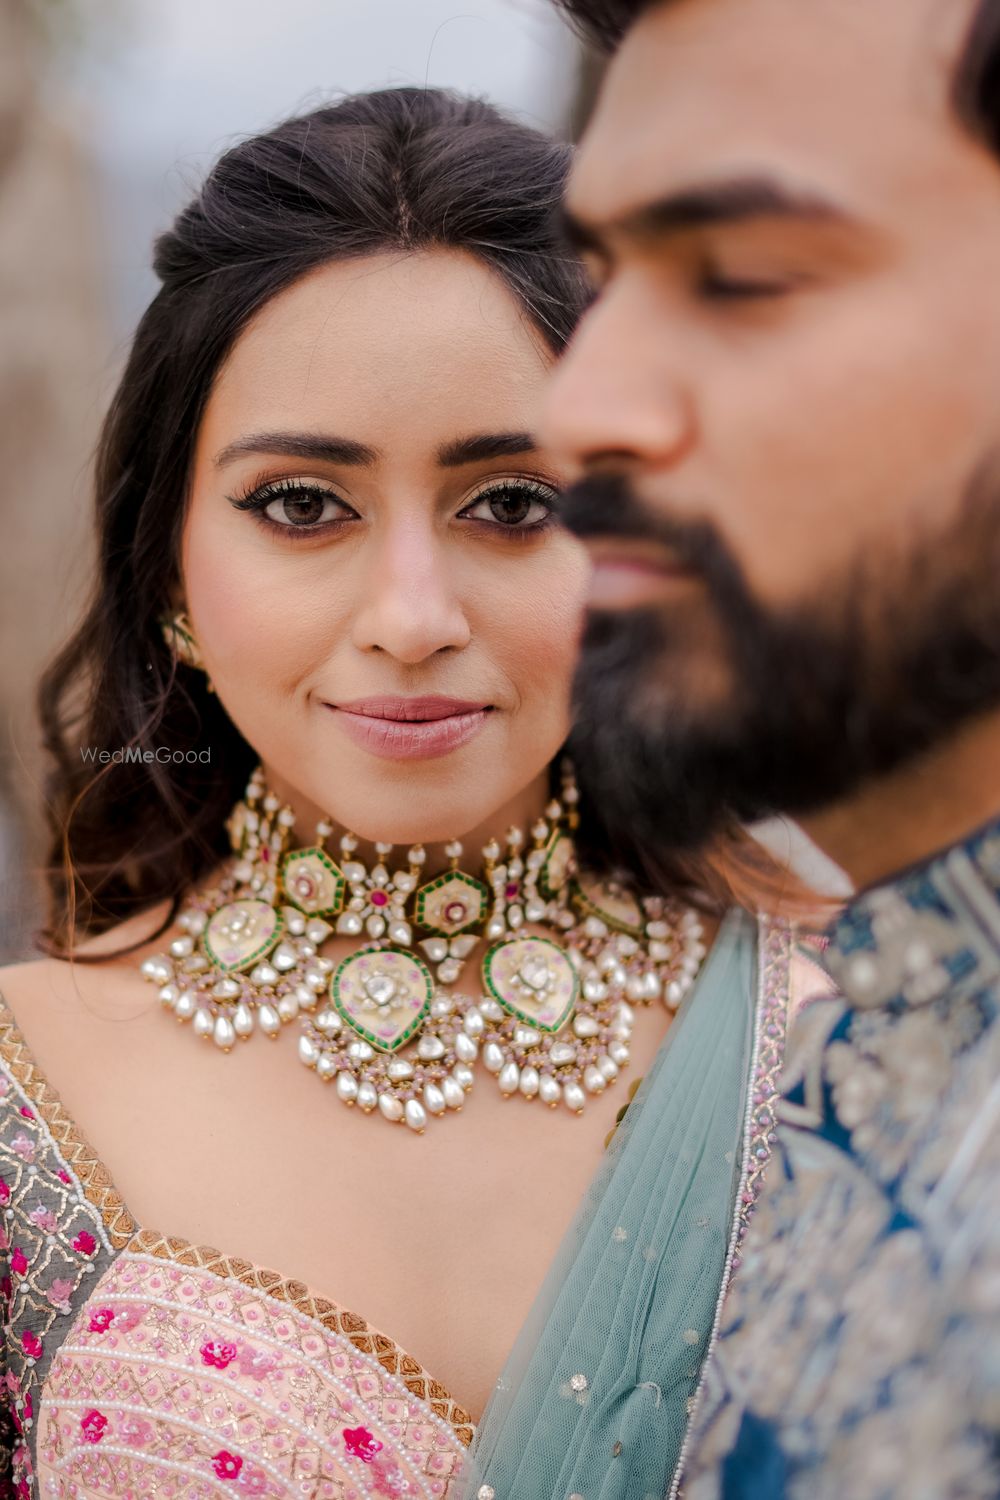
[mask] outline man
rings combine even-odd
[[[860,891],[832,929],[827,963],[846,998],[807,1009],[796,1030],[771,1171],[705,1373],[689,1442],[687,1500],[909,1500],[1000,1495],[1000,295],[1000,0],[563,0],[573,18],[613,55],[568,193],[568,223],[592,270],[597,296],[552,384],[546,435],[581,477],[567,501],[567,523],[588,541],[595,567],[579,688],[579,759],[617,857],[642,867],[707,837],[722,818],[793,813]]]

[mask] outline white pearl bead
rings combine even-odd
[[[392,1122],[397,1122],[401,1120],[404,1112],[402,1102],[391,1094],[380,1094],[378,1103],[380,1111],[386,1119]]]
[[[446,1049],[440,1038],[433,1035],[426,1035],[421,1037],[417,1047],[418,1056],[423,1060],[430,1061],[436,1060],[443,1056]]]
[[[464,1020],[464,1028],[467,1035],[474,1038],[482,1035],[485,1028],[484,1017],[479,1009],[472,1007],[466,1014]]]
[[[462,1063],[473,1063],[478,1055],[478,1045],[471,1037],[459,1032],[455,1039],[454,1048],[456,1056]]]
[[[298,1047],[299,1058],[306,1066],[315,1067],[319,1056],[319,1052],[315,1044],[308,1035],[302,1035],[299,1040]]]
[[[145,960],[140,967],[140,972],[154,983],[164,985],[171,979],[173,974],[173,965],[164,959],[155,957]]]
[[[275,1038],[281,1029],[281,1020],[276,1009],[271,1004],[261,1004],[258,1010],[258,1025],[265,1035]]]
[[[159,991],[159,998],[162,1004],[168,1008],[174,1008],[181,993],[177,986],[171,982],[162,986]]]
[[[443,1081],[441,1086],[446,1105],[450,1110],[461,1110],[465,1100],[465,1092],[461,1085],[452,1077],[446,1077]]]
[[[609,1054],[604,1054],[598,1058],[596,1065],[604,1077],[609,1082],[613,1081],[618,1077],[619,1069],[616,1063]]]
[[[237,1040],[237,1035],[232,1022],[227,1017],[219,1016],[215,1021],[213,1032],[213,1038],[217,1046],[224,1051],[229,1051]]]
[[[602,1093],[606,1087],[607,1081],[601,1071],[595,1065],[590,1065],[585,1069],[583,1081],[585,1089],[590,1093],[595,1094]]]
[[[253,1013],[247,1005],[242,1003],[236,1007],[233,1016],[233,1024],[236,1034],[242,1038],[252,1034],[254,1027],[254,1020]]]
[[[453,1067],[451,1076],[466,1093],[473,1087],[474,1079],[474,1075],[471,1069],[463,1063],[459,1062]]]
[[[423,1106],[415,1100],[410,1100],[406,1103],[404,1112],[405,1122],[415,1133],[421,1133],[425,1130],[428,1119],[427,1114]]]
[[[377,1089],[368,1081],[361,1082],[358,1088],[357,1103],[364,1112],[369,1113],[377,1107],[378,1101]]]
[[[490,1041],[485,1046],[483,1050],[483,1063],[487,1071],[498,1075],[504,1065],[504,1054],[502,1049],[497,1043]]]
[[[575,1113],[582,1113],[586,1104],[586,1097],[583,1089],[577,1083],[567,1083],[563,1091],[563,1098],[568,1108]]]
[[[357,1100],[359,1089],[358,1081],[350,1074],[342,1071],[337,1074],[335,1086],[338,1097],[344,1102],[350,1104]]]
[[[329,1081],[337,1072],[337,1065],[335,1059],[328,1054],[323,1053],[319,1058],[317,1065],[317,1072],[325,1081]]]
[[[205,1009],[198,1009],[194,1015],[193,1028],[197,1035],[204,1038],[212,1035],[214,1028],[214,1019],[211,1013]]]
[[[505,1013],[499,1003],[494,1000],[490,997],[483,997],[478,1004],[478,1010],[482,1017],[488,1020],[495,1021],[503,1021]]]
[[[629,1060],[630,1054],[630,1049],[626,1042],[620,1040],[616,1040],[611,1042],[608,1048],[608,1053],[612,1060],[620,1066],[624,1066]]]
[[[291,1021],[296,1017],[299,1011],[299,1003],[294,994],[288,994],[280,998],[277,1007],[279,1016],[283,1022]]]
[[[550,1054],[551,1063],[556,1066],[562,1066],[573,1062],[577,1055],[577,1049],[575,1044],[568,1042],[557,1042],[551,1047]]]
[[[510,1062],[501,1068],[498,1077],[499,1086],[502,1094],[509,1096],[517,1091],[520,1077],[520,1070],[516,1063]]]
[[[538,1094],[540,1086],[540,1077],[537,1068],[528,1066],[522,1070],[519,1083],[519,1089],[522,1095],[527,1098],[533,1098]]]
[[[598,1024],[591,1016],[579,1015],[574,1018],[573,1027],[574,1033],[580,1038],[591,1038],[597,1035],[600,1029]]]
[[[560,1101],[562,1093],[561,1085],[549,1075],[542,1075],[539,1082],[539,1096],[544,1103],[550,1106],[554,1106]]]
[[[446,1102],[444,1094],[438,1086],[432,1083],[428,1083],[423,1090],[423,1102],[428,1112],[432,1115],[440,1115],[446,1110]]]
[[[196,1004],[194,994],[190,991],[184,991],[179,994],[174,1007],[175,1013],[179,1020],[189,1020],[195,1014]]]

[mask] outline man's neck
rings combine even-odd
[[[798,820],[805,832],[861,889],[880,882],[963,839],[1000,812],[1000,712],[976,721],[953,739],[906,768],[866,786],[852,798],[818,814]]]

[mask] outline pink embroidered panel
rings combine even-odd
[[[245,1496],[366,1500],[370,1497],[441,1500],[454,1495],[465,1452],[453,1429],[375,1360],[314,1319],[254,1288],[203,1270],[125,1251],[97,1283],[54,1358],[42,1391],[38,1417],[37,1472],[40,1495],[75,1499]]]

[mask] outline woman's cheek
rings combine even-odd
[[[518,666],[513,675],[518,679],[522,701],[530,697],[547,699],[565,720],[568,729],[570,697],[583,621],[590,565],[585,550],[569,538],[560,537],[558,544],[562,552],[559,567],[550,571],[508,601],[508,618],[511,623],[510,651],[517,656]]]

